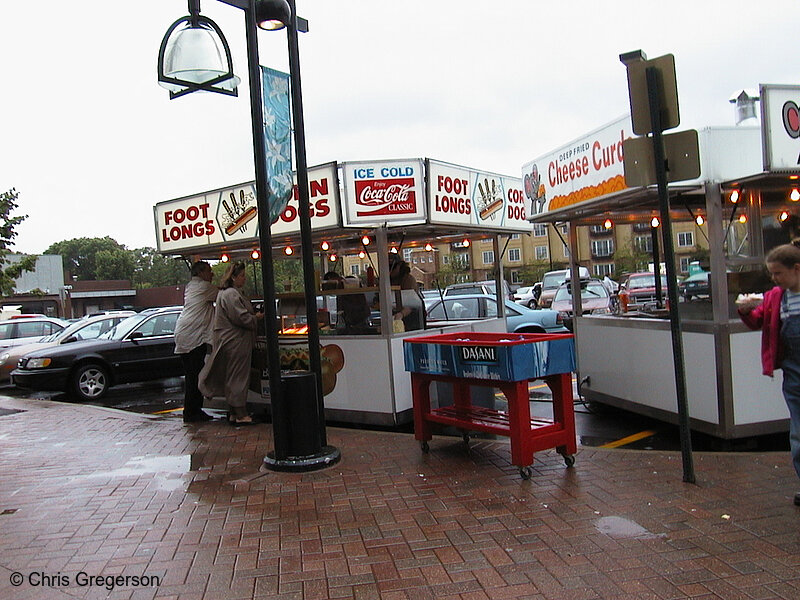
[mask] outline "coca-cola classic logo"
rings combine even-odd
[[[390,215],[416,214],[416,201],[413,178],[398,178],[394,179],[356,181],[355,184],[357,209],[356,216]]]

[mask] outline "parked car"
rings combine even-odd
[[[549,308],[552,303],[555,293],[559,286],[572,277],[570,268],[561,270],[556,270],[545,273],[542,279],[542,289],[538,303],[538,306],[542,308]],[[590,273],[586,267],[579,267],[579,275],[581,279],[590,278]]]
[[[688,301],[697,296],[710,296],[710,291],[709,278],[710,272],[705,272],[696,273],[683,280],[679,285],[679,289],[684,299]]]
[[[593,314],[610,314],[615,312],[616,300],[609,293],[607,286],[597,279],[580,280],[582,315]],[[557,289],[551,308],[559,312],[562,316],[565,326],[572,332],[573,310],[572,287],[571,282],[566,282]]]
[[[460,283],[456,284],[452,284],[446,287],[443,295],[446,297],[457,295],[480,294],[496,295],[496,284],[494,280],[484,280],[484,281]],[[503,288],[505,297],[510,300],[513,300],[513,294],[507,281],[503,280]]]
[[[428,307],[426,320],[428,328],[442,327],[490,318],[496,318],[498,314],[496,296],[484,294],[471,294],[447,298],[435,302]],[[557,311],[545,309],[532,310],[506,299],[505,303],[507,326],[507,331],[517,333],[563,333],[568,331],[564,326],[561,318]]]
[[[38,341],[44,337],[62,330],[69,325],[69,321],[54,317],[25,317],[20,314],[19,318],[11,318],[0,323],[0,348],[6,348]]]
[[[657,300],[655,284],[656,283],[655,274],[651,272],[637,272],[629,275],[620,285],[620,294],[627,294],[627,310],[636,309],[645,309],[652,308],[657,304]],[[661,289],[661,300],[666,299],[667,293],[667,282],[666,275],[660,275]]]
[[[128,317],[137,314],[133,311],[117,311],[102,315],[85,317],[74,322],[59,332],[44,337],[40,341],[22,345],[10,347],[0,351],[0,382],[8,382],[12,371],[16,366],[21,357],[36,350],[87,339],[94,339],[112,328],[121,321]]]
[[[532,309],[538,307],[538,300],[541,294],[542,284],[540,281],[531,286],[521,287],[516,290],[513,295],[513,300],[517,303]]]
[[[174,329],[182,307],[167,307],[156,309],[150,309],[125,319],[97,339],[74,342],[37,350],[23,356],[11,374],[12,383],[20,387],[42,391],[65,391],[77,399],[86,401],[99,400],[113,385],[182,376],[183,369],[180,357],[174,353]]]

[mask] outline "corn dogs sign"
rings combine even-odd
[[[170,253],[201,249],[205,246],[243,241],[256,243],[259,236],[255,184],[251,182],[157,204],[154,209],[157,245],[159,252]],[[309,169],[310,208],[312,229],[326,229],[336,227],[340,225],[338,190],[338,182],[335,163]],[[298,206],[298,191],[295,179],[294,194],[271,227],[272,235],[299,233]]]
[[[528,222],[522,183],[520,179],[470,169],[428,159],[428,206],[429,220],[432,224],[477,226],[487,229],[530,231],[531,227]]]
[[[625,189],[623,157],[623,141],[632,136],[630,116],[626,115],[607,125],[575,140],[566,146],[524,165],[522,169],[523,185],[529,217],[596,198]]]

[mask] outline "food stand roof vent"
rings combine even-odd
[[[760,98],[755,90],[748,89],[744,89],[734,93],[729,99],[730,103],[735,104],[735,121],[737,126],[743,123],[748,124],[754,124],[753,120],[757,120],[756,103]]]

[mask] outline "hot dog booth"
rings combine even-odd
[[[772,378],[761,375],[760,332],[748,330],[739,320],[735,303],[740,294],[760,293],[773,287],[764,267],[764,258],[771,248],[797,237],[800,226],[800,160],[800,117],[796,103],[800,87],[761,86],[761,126],[713,127],[699,130],[700,178],[669,184],[673,242],[677,250],[690,239],[706,258],[700,261],[708,281],[707,288],[679,302],[690,428],[727,440],[788,430],[788,412],[781,393],[781,373]],[[626,187],[620,141],[632,136],[630,119],[627,115],[523,166],[523,176],[533,223],[567,224],[573,274],[578,264],[591,266],[596,275],[607,274],[628,255],[635,255],[636,248],[616,247],[622,258],[598,256],[597,236],[608,235],[611,240],[630,240],[631,245],[650,239],[655,225],[657,237],[659,206],[655,187]],[[582,314],[579,293],[573,296],[579,390],[586,399],[677,423],[678,413],[669,316],[666,310],[638,311],[608,315]],[[686,273],[691,253],[676,253]],[[580,229],[587,228],[588,247],[579,247]],[[634,270],[646,270],[659,262],[651,257]],[[613,233],[601,233],[608,226]]]
[[[407,304],[421,307],[421,301],[379,275],[389,272],[389,256],[406,248],[445,243],[461,243],[467,235],[470,239],[493,238],[494,257],[500,256],[499,235],[531,232],[520,179],[428,159],[407,159],[330,163],[308,168],[312,236],[317,253],[318,306],[325,413],[328,420],[392,426],[412,421],[411,377],[404,369],[403,338],[420,334],[420,330],[398,331],[392,314]],[[155,232],[159,253],[216,260],[224,253],[232,259],[249,259],[258,242],[254,181],[157,203],[154,207]],[[290,290],[277,294],[282,368],[302,368],[307,351],[305,302],[303,293]],[[375,277],[367,276],[367,287],[332,286],[322,278],[326,272],[337,269],[333,258],[362,251],[369,255]],[[271,226],[274,260],[285,258],[286,248],[300,249],[296,196]],[[430,330],[430,334],[448,331],[505,332],[505,319],[503,315],[471,324]],[[256,390],[249,399],[255,403],[269,402]],[[266,366],[258,363],[262,353],[254,353],[254,373]],[[356,323],[347,315],[359,315]]]

